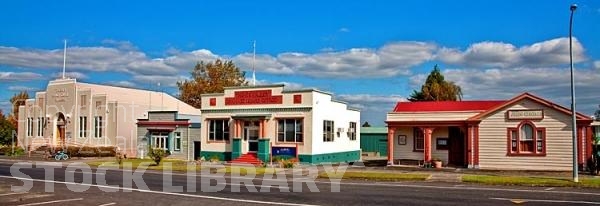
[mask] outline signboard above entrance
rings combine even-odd
[[[544,119],[544,115],[543,110],[539,109],[541,110],[511,110],[507,111],[507,119],[512,120],[539,120]]]
[[[282,95],[273,96],[271,90],[256,90],[252,91],[238,91],[234,92],[234,97],[225,97],[225,105],[245,105],[268,104],[282,104]]]

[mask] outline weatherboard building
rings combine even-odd
[[[143,90],[78,82],[74,79],[57,79],[49,82],[46,91],[37,92],[34,98],[26,100],[25,105],[19,107],[19,113],[18,140],[25,149],[33,150],[41,146],[59,147],[64,146],[115,146],[130,157],[142,157],[147,151],[149,146],[161,148],[171,151],[172,155],[179,156],[183,158],[189,157],[188,153],[192,153],[192,142],[200,139],[199,134],[193,133],[195,127],[198,131],[200,126],[193,121],[199,121],[200,111],[193,107],[165,93]]]
[[[351,162],[360,160],[360,111],[347,107],[347,104],[333,99],[332,94],[313,89],[297,90],[284,90],[284,85],[266,85],[262,86],[228,87],[222,93],[202,95],[201,119],[202,123],[201,158],[210,159],[216,158],[227,161],[238,162],[258,163],[268,161],[278,156],[283,157],[298,158],[299,162],[314,164],[329,162]]]
[[[392,165],[403,164],[410,161],[429,162],[434,159],[441,159],[444,164],[462,167],[507,170],[546,170],[567,171],[572,170],[573,161],[572,114],[570,110],[552,102],[529,93],[524,93],[508,100],[492,101],[452,101],[424,102],[399,102],[391,113],[387,113],[388,137],[388,164]],[[592,153],[592,119],[577,112],[576,116],[577,126],[577,163],[581,168]]]

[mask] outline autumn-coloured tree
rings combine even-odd
[[[19,106],[25,105],[25,100],[29,99],[29,95],[26,91],[22,91],[13,95],[10,99],[10,100],[12,107],[12,113],[9,115],[8,120],[14,127],[14,128],[18,128]]]
[[[179,98],[188,104],[197,108],[201,108],[201,94],[212,93],[222,93],[225,87],[240,86],[244,86],[248,84],[245,78],[245,72],[241,71],[232,61],[223,61],[218,59],[213,62],[205,63],[203,62],[197,63],[191,74],[191,79],[182,81],[177,83],[180,95]]]
[[[13,130],[16,130],[16,127],[13,126],[11,122],[9,122],[5,115],[4,115],[2,110],[0,110],[0,145],[6,145],[10,144],[13,140],[11,139],[13,138],[12,133]]]
[[[440,71],[440,70],[436,64],[433,70],[428,76],[425,83],[422,86],[420,91],[413,91],[409,98],[409,101],[460,101],[462,98],[462,91],[461,87],[450,81],[446,81]]]

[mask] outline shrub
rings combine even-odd
[[[53,148],[46,146],[42,146],[37,148],[33,151],[34,153],[39,152],[48,152],[49,154],[53,154],[59,151],[63,151],[71,157],[114,157],[116,154],[116,147],[112,146],[102,146],[98,147],[82,146],[81,147],[69,146],[65,148],[59,147]]]
[[[162,159],[163,158],[167,155],[166,154],[165,150],[164,150],[160,148],[154,148],[149,150],[148,155],[156,164],[154,165],[158,166]]]
[[[3,154],[7,156],[20,156],[24,154],[25,154],[25,152],[23,148],[19,147],[14,147],[14,152],[13,149],[11,146],[6,146],[1,148]]]
[[[280,160],[279,162],[281,166],[281,167],[286,168],[294,168],[296,164],[296,159],[291,158],[289,159]]]
[[[219,156],[215,155],[214,155],[210,157],[209,161],[212,162],[219,162],[220,160]]]

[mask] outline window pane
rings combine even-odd
[[[303,142],[303,137],[302,133],[297,133],[296,136],[296,142]]]
[[[537,136],[536,136],[538,141],[545,139],[544,138],[543,131],[542,130],[538,130],[537,132]]]
[[[281,132],[279,133],[278,134],[278,141],[283,142],[284,142],[285,138],[284,140],[284,134],[285,133]]]
[[[531,125],[525,124],[521,127],[521,135],[520,137],[521,141],[528,140],[533,140],[533,127]]]

